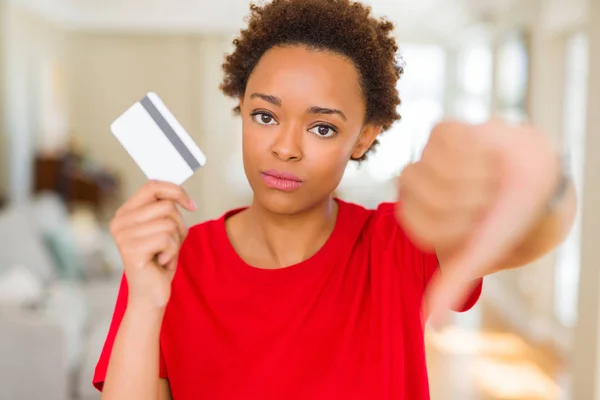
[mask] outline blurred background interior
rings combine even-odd
[[[150,90],[158,93],[207,154],[208,164],[184,185],[200,206],[198,212],[185,215],[189,224],[220,216],[225,210],[248,203],[252,197],[242,169],[240,123],[230,112],[234,104],[219,92],[222,60],[248,11],[248,0],[0,0],[0,315],[0,400],[35,400],[98,399],[90,383],[95,363],[107,331],[122,267],[106,226],[116,207],[146,180],[109,131],[111,121]],[[376,13],[395,21],[406,73],[399,84],[403,120],[384,135],[378,153],[360,167],[351,164],[338,191],[342,198],[369,206],[395,198],[394,178],[406,164],[418,158],[433,125],[442,118],[458,118],[478,124],[497,114],[512,121],[535,123],[568,150],[581,205],[578,220],[565,245],[530,267],[493,276],[486,281],[482,301],[473,311],[456,317],[450,327],[427,334],[433,400],[567,399],[600,400],[600,314],[598,309],[600,246],[593,246],[600,233],[600,213],[595,207],[600,201],[600,166],[594,155],[600,153],[600,113],[593,113],[593,105],[600,102],[600,0],[368,0]]]

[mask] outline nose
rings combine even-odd
[[[280,129],[274,142],[271,149],[273,155],[280,160],[285,162],[292,161],[297,161],[301,160],[303,156],[302,151],[302,129],[291,125],[285,128]]]

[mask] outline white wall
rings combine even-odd
[[[546,31],[555,33],[571,29],[575,26],[580,26],[586,23],[588,19],[588,6],[593,0],[541,0],[542,6],[541,19],[541,23],[540,27]]]
[[[7,6],[2,15],[5,26],[5,48],[3,76],[5,80],[4,100],[6,108],[6,119],[5,124],[8,134],[6,144],[8,151],[9,188],[8,193],[10,201],[23,201],[30,193],[32,170],[32,159],[41,130],[40,117],[40,90],[41,68],[49,60],[65,60],[67,52],[65,32],[42,20],[20,10],[13,6]]]
[[[600,400],[600,249],[597,231],[600,224],[600,213],[597,208],[600,203],[600,160],[598,156],[600,148],[600,116],[595,107],[600,101],[600,3],[593,0],[590,4],[588,26],[590,55],[588,112],[585,157],[584,177],[582,199],[582,229],[581,270],[579,301],[579,323],[575,331],[574,351],[573,355],[574,367],[574,388],[573,399],[585,399]]]
[[[220,92],[219,87],[223,77],[222,64],[225,55],[233,49],[230,37],[206,37],[196,42],[194,53],[197,61],[197,70],[194,85],[194,102],[197,106],[194,115],[194,125],[200,135],[199,146],[204,149],[208,159],[207,165],[199,172],[196,181],[189,184],[190,192],[202,199],[203,215],[207,218],[216,218],[227,210],[251,203],[252,193],[243,170],[241,143],[241,118],[232,114],[237,101],[227,98]]]
[[[531,15],[536,16],[527,25],[530,49],[530,83],[528,104],[530,121],[558,142],[563,142],[566,72],[566,42],[570,35],[585,26],[585,18],[580,18],[585,5],[583,1],[555,0],[543,0],[538,3],[538,7]],[[488,298],[521,332],[533,339],[555,345],[567,355],[572,351],[573,330],[558,321],[554,305],[556,292],[556,254],[554,252],[526,268],[505,272],[489,279],[484,296]],[[503,22],[504,29],[510,28],[508,20]]]
[[[4,75],[1,71],[4,71],[4,67],[6,62],[5,50],[6,40],[6,18],[2,16],[6,15],[6,8],[5,0],[0,0],[0,198],[7,195],[8,173],[8,145],[5,115],[5,82]]]

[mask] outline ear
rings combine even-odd
[[[369,124],[364,126],[358,138],[352,153],[351,159],[358,159],[362,158],[382,131],[382,126]]]
[[[238,104],[238,109],[240,109],[240,111],[243,106],[244,100],[244,96],[242,95],[238,97],[239,105]]]

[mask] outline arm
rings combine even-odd
[[[164,379],[159,379],[159,339],[164,310],[150,305],[139,303],[129,303],[115,340],[108,368],[102,396],[102,400],[125,399],[148,399],[165,400],[172,399],[168,382]]]
[[[168,383],[160,380],[161,375],[166,378],[165,372],[161,371],[160,335],[164,315],[171,293],[171,286],[177,265],[180,246],[188,232],[176,204],[191,210],[195,208],[195,204],[179,186],[164,182],[150,181],[121,207],[112,221],[110,227],[125,267],[125,272],[108,336],[96,370],[95,386],[103,391],[104,400],[159,400],[171,398]]]

